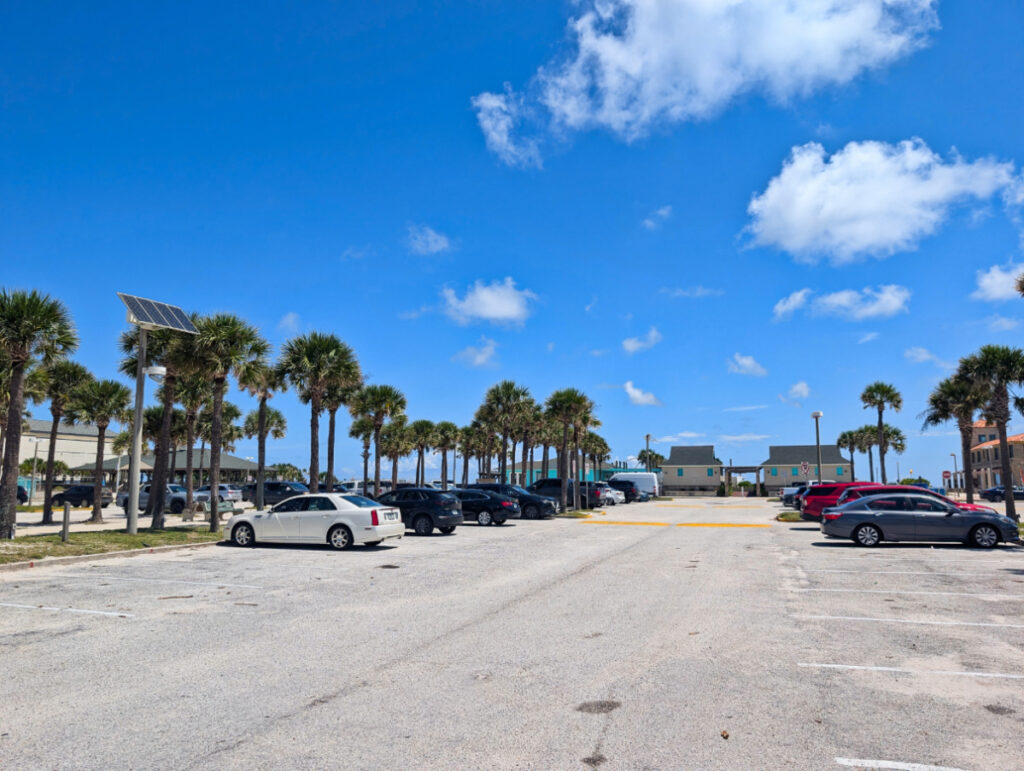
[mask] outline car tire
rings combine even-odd
[[[481,510],[478,514],[477,520],[479,525],[484,526],[493,524],[494,522],[493,518],[490,512],[486,510]]]
[[[236,546],[243,547],[253,546],[255,543],[254,529],[247,523],[243,522],[236,525],[232,530],[231,539]]]
[[[184,510],[184,501],[176,500],[171,503],[170,507],[170,511],[174,514],[181,514]]]
[[[87,499],[82,499],[81,503],[78,505],[81,507],[88,508],[92,508],[93,504],[91,500]]]
[[[330,546],[337,550],[346,550],[351,548],[354,542],[352,532],[344,525],[337,525],[332,527],[327,536],[327,541]]]
[[[367,547],[374,547],[378,546],[383,542],[379,540],[378,541],[366,542],[365,541],[363,545]]]
[[[103,503],[102,505],[101,503],[101,508],[104,509],[109,508],[107,507],[111,504],[107,503]]]
[[[530,505],[526,506],[523,512],[524,518],[529,519],[539,519],[539,511],[536,505]]]
[[[223,496],[219,495],[218,497],[218,501],[220,502],[224,502],[224,500]]]
[[[446,526],[438,528],[441,533],[446,535],[452,533],[456,530],[456,526]]]
[[[505,524],[506,520],[505,518],[496,518],[493,520],[493,524],[497,526],[501,526]]]
[[[871,548],[877,546],[882,541],[882,533],[875,525],[869,524],[865,524],[858,527],[853,534],[853,541],[859,546]]]
[[[61,496],[54,496],[51,500],[52,506],[63,506],[64,502],[64,498]]]
[[[995,547],[1000,540],[998,531],[992,525],[984,524],[980,524],[973,528],[970,533],[969,540],[970,545],[976,548],[985,549],[991,549]]]
[[[419,536],[427,536],[432,534],[434,527],[432,520],[428,515],[420,515],[414,520],[413,525],[414,532]]]

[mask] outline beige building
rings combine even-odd
[[[769,495],[777,494],[782,488],[801,484],[818,478],[817,445],[769,446],[769,458],[761,464],[765,486]],[[854,481],[851,476],[849,459],[844,459],[837,445],[821,445],[821,478],[839,482]]]
[[[70,468],[95,463],[97,448],[97,429],[94,425],[84,424],[71,426],[61,423],[58,427],[55,450],[55,459],[64,463]],[[23,431],[20,444],[20,462],[38,457],[40,476],[44,473],[49,446],[52,421],[46,420],[28,419],[28,429]],[[104,444],[104,456],[114,457],[113,445],[115,432],[108,432]]]
[[[972,425],[972,441],[971,458],[972,474],[976,491],[1002,484],[1002,461],[997,432],[994,424],[978,421]],[[1024,485],[1024,434],[1007,436],[1008,444],[1008,452],[1013,480],[1013,485],[1019,486]],[[963,483],[962,478],[954,481],[954,485],[959,485],[958,489],[962,489]],[[961,469],[959,476],[963,474]]]
[[[714,494],[723,480],[723,466],[720,460],[715,456],[714,447],[710,445],[703,446],[672,446],[668,460],[661,466],[663,490],[669,495],[703,495]]]

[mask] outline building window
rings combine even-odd
[[[837,466],[836,468],[836,472],[837,476],[841,476],[844,474],[844,470],[842,466]]]
[[[993,452],[994,460],[999,460],[999,449],[994,447]]]
[[[778,468],[775,467],[771,468],[771,476],[777,476],[777,469]]]
[[[795,477],[799,476],[799,471],[797,467],[793,467],[791,471],[791,477]]]
[[[1001,483],[1000,474],[997,472],[994,476],[995,483],[996,485],[1000,485]]]
[[[684,469],[680,467],[681,468],[677,468],[677,476],[680,477],[684,476]]]
[[[1014,456],[1014,447],[1011,443],[1009,446],[1009,457],[1013,458]]]
[[[712,468],[707,468],[707,476],[710,477],[714,476],[714,469]]]

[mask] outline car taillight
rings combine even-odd
[[[371,522],[373,526],[378,526],[379,522],[378,513],[376,509],[371,511]]]
[[[504,507],[508,508],[512,507],[512,503],[507,501],[503,501],[501,505]]]
[[[843,515],[839,513],[827,513],[823,515],[824,519],[829,521],[838,519]]]

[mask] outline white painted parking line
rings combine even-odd
[[[823,615],[796,615],[795,618],[814,620],[829,620],[863,622],[894,623],[921,625],[952,626],[981,627],[1024,629],[1024,624],[1012,624],[981,622],[937,621],[933,621],[902,619],[891,619],[867,617],[854,617]]]
[[[950,767],[882,760],[860,759],[840,758],[834,758],[838,765],[850,767],[873,769],[894,769],[902,771],[965,771],[961,769]]]
[[[929,555],[922,555],[919,559],[927,559],[928,564],[939,565],[961,563],[997,568],[1014,567],[1024,565],[1024,558],[1004,563],[984,558],[968,559],[961,560],[955,559],[936,558]],[[829,561],[841,560],[846,561],[859,561],[863,564],[871,563],[896,562],[904,563],[916,557],[911,554],[899,554],[901,555],[890,557],[830,557]]]
[[[198,586],[255,589],[261,589],[261,586],[214,582],[216,583],[169,579],[140,578],[116,576],[109,574],[90,573],[68,574],[50,573],[49,576],[80,579],[85,578],[133,582],[175,584]]]
[[[20,609],[42,610],[52,612],[61,612],[118,617],[129,618],[134,617],[134,614],[119,612],[103,611],[69,608],[64,608],[0,602],[0,607],[4,607]]]
[[[1024,675],[1017,674],[928,670],[915,670],[893,667],[834,664],[816,663],[798,663],[797,667],[861,671],[870,671],[900,673],[904,674],[957,676],[1019,680],[1024,679]]]
[[[931,571],[870,571],[835,569],[804,569],[808,573],[829,573],[848,574],[871,575],[937,575],[960,576],[979,576],[985,574],[977,572],[953,572]]]
[[[1010,595],[975,593],[924,591],[905,591],[871,590],[836,588],[799,588],[792,591],[799,592],[840,593],[859,593],[893,595],[913,595],[966,597],[1000,601],[1024,601],[1024,595]]]

